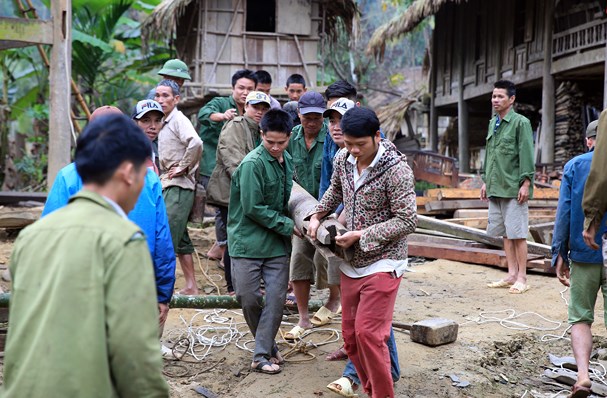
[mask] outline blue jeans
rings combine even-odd
[[[391,363],[391,371],[393,382],[399,381],[400,375],[400,369],[398,359],[398,354],[393,331],[392,326],[390,332],[390,337],[386,343],[389,351]],[[352,362],[348,359],[342,376],[348,378],[352,380],[354,384],[360,385],[360,380],[358,376],[355,368]]]

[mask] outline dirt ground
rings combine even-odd
[[[403,280],[398,295],[394,317],[395,321],[411,322],[434,317],[448,318],[460,323],[458,341],[448,345],[431,348],[412,342],[408,333],[395,331],[402,377],[395,385],[396,397],[563,397],[565,388],[543,382],[542,372],[550,365],[547,355],[572,356],[569,341],[563,339],[543,340],[545,334],[562,335],[567,328],[567,307],[561,292],[563,288],[554,277],[538,274],[529,275],[531,290],[521,295],[509,294],[506,289],[488,289],[485,283],[505,276],[501,269],[442,260],[428,262],[416,261]],[[171,309],[163,338],[166,346],[173,347],[186,330],[185,323],[192,323],[191,331],[197,328],[199,339],[216,344],[220,341],[227,343],[220,347],[197,346],[197,356],[206,358],[198,362],[188,353],[179,361],[165,360],[165,374],[171,388],[171,397],[204,397],[195,388],[203,387],[221,397],[280,397],[284,398],[307,397],[339,397],[326,388],[327,384],[341,376],[345,361],[329,362],[324,360],[326,354],[338,348],[337,336],[330,331],[313,333],[304,340],[316,343],[319,347],[310,347],[307,354],[298,353],[289,358],[281,374],[270,375],[248,372],[252,355],[243,348],[252,346],[250,333],[240,337],[235,331],[246,332],[247,328],[239,311],[226,311]],[[190,231],[198,253],[204,254],[210,246],[214,235],[212,227]],[[602,311],[598,311],[593,329],[595,340],[594,348],[607,347],[607,334],[603,325]],[[216,262],[201,257],[201,265],[210,278],[225,292],[225,286]],[[7,268],[13,238],[0,232],[0,268]],[[197,269],[198,285],[210,292],[213,284]],[[287,333],[296,316],[286,316],[282,331]],[[176,289],[183,287],[182,273],[178,266]],[[496,321],[514,314],[516,324]],[[326,292],[313,292],[314,299],[324,299]],[[338,319],[328,327],[340,332]],[[4,291],[10,291],[10,283],[0,282]],[[292,348],[283,344],[280,351],[287,352]],[[600,299],[596,309],[603,309]]]

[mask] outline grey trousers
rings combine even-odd
[[[281,323],[289,276],[288,256],[261,259],[232,257],[232,278],[237,300],[241,304],[244,317],[255,339],[255,347],[253,357],[253,362],[267,361],[272,357],[276,349],[275,338]],[[260,284],[262,277],[265,284],[265,306],[260,288]]]

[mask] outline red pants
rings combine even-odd
[[[341,278],[342,328],[345,349],[349,358],[353,362],[365,392],[373,398],[394,397],[393,381],[391,376],[390,357],[386,344],[389,337],[395,301],[401,278],[397,278],[391,273],[378,273],[362,278],[350,278],[342,273]]]

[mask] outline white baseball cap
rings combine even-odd
[[[355,102],[351,100],[343,97],[338,99],[332,104],[330,108],[324,111],[323,117],[329,117],[332,111],[337,111],[343,116],[346,112],[348,110],[355,107]]]
[[[140,119],[147,113],[152,111],[156,111],[161,113],[164,118],[165,114],[161,106],[157,101],[153,100],[149,100],[145,99],[147,100],[142,100],[138,102],[132,115],[132,119]]]

